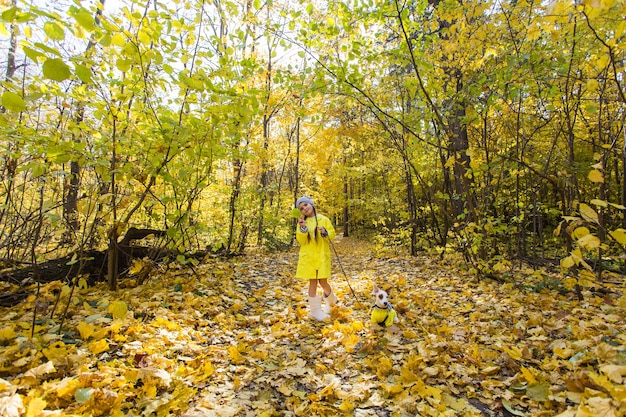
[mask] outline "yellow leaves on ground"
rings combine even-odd
[[[90,324],[83,321],[81,321],[77,326],[77,330],[79,331],[80,335],[83,340],[86,340],[95,332],[96,328],[93,324]]]
[[[623,292],[598,297],[581,284],[585,300],[551,291],[533,292],[509,283],[503,285],[466,275],[449,257],[442,262],[426,258],[375,258],[359,241],[337,243],[345,271],[359,299],[355,299],[343,276],[334,275],[331,282],[340,300],[326,323],[309,321],[305,284],[293,277],[298,252],[249,255],[232,260],[211,259],[184,276],[179,269],[137,287],[110,294],[103,287],[83,289],[71,304],[72,310],[60,332],[57,321],[47,318],[37,324],[35,336],[31,341],[32,303],[22,311],[5,310],[0,325],[0,367],[9,380],[0,380],[0,416],[89,415],[263,416],[286,415],[314,417],[343,415],[438,416],[480,416],[506,409],[510,415],[617,416],[626,412],[626,339],[623,320],[626,298]],[[387,330],[369,324],[372,283],[392,288],[391,298],[401,321]],[[528,283],[546,276],[535,271],[521,271],[514,281]],[[595,279],[582,274],[574,284]]]
[[[99,340],[94,342],[90,344],[88,348],[92,353],[96,355],[106,351],[109,350],[109,345],[106,339],[101,339]]]
[[[128,307],[126,303],[123,301],[119,300],[111,303],[108,308],[108,312],[111,314],[114,319],[123,319],[128,311]]]

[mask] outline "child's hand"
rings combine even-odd
[[[304,228],[306,226],[306,222],[305,222],[304,218],[300,217],[299,219],[298,217],[298,223],[301,228]]]
[[[328,236],[328,232],[327,231],[324,227],[320,226],[319,225],[318,230],[319,230],[322,237],[326,237]]]

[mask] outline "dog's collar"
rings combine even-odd
[[[388,302],[387,307],[383,308],[380,307],[376,304],[375,303],[372,307],[372,309],[376,309],[381,310],[391,311],[393,308],[390,302],[389,304]]]

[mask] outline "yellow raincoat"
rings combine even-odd
[[[330,277],[331,273],[331,253],[329,240],[335,239],[336,234],[335,230],[330,220],[325,215],[317,214],[317,225],[325,228],[328,233],[328,237],[322,237],[318,231],[316,240],[315,236],[316,222],[316,217],[310,217],[306,219],[308,231],[303,233],[300,229],[300,227],[296,227],[296,238],[301,246],[299,252],[299,257],[296,274],[296,278],[311,279],[325,279]]]

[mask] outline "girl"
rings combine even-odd
[[[296,206],[301,212],[301,216],[298,220],[298,226],[296,232],[296,238],[300,245],[299,256],[296,274],[296,278],[308,279],[309,285],[308,291],[310,312],[309,317],[319,321],[328,318],[331,307],[337,302],[337,298],[328,282],[331,272],[331,264],[330,241],[335,238],[336,232],[331,222],[326,216],[317,213],[312,199],[305,196],[297,199]],[[321,305],[322,299],[317,293],[317,286],[318,282],[323,289],[325,304],[323,310]]]

